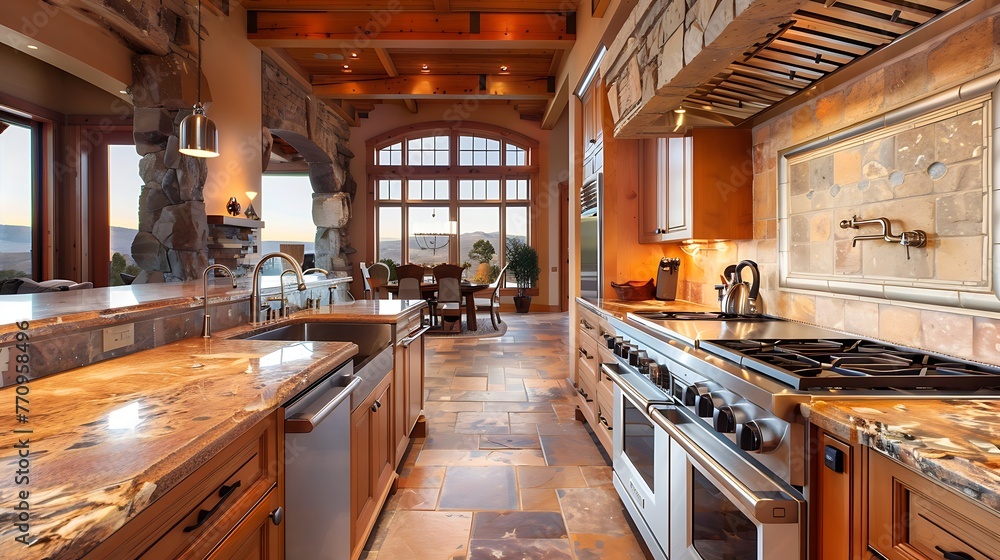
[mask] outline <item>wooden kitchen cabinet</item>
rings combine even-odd
[[[424,372],[424,338],[421,331],[422,327],[420,314],[416,313],[397,322],[394,355],[394,390],[395,404],[393,424],[393,436],[395,444],[394,455],[394,468],[398,466],[404,455],[410,440],[410,435],[422,412],[424,392],[423,376]]]
[[[599,396],[604,392],[601,381],[600,364],[602,360],[600,346],[606,344],[601,333],[603,321],[594,313],[582,305],[578,304],[578,322],[576,358],[577,362],[575,385],[577,392],[578,417],[587,421],[598,435],[607,452],[611,453],[610,423],[612,415],[610,407],[613,403],[613,397],[605,394],[603,400],[599,400]]]
[[[209,556],[207,560],[269,560],[284,558],[284,534],[282,529],[284,512],[280,492],[274,487],[249,513],[246,517]]]
[[[153,560],[183,558],[284,558],[284,523],[274,524],[268,516],[283,506],[282,415],[280,408],[239,437],[94,549],[86,558],[112,558]],[[259,551],[260,556],[246,555],[226,556],[228,550]],[[264,548],[255,548],[247,542],[254,539]]]
[[[393,439],[393,375],[386,375],[383,379],[351,414],[351,511],[352,559],[360,556],[362,547],[374,525],[381,507],[389,493],[395,475],[394,466],[395,445]]]
[[[585,159],[601,147],[603,140],[603,123],[602,119],[604,107],[603,83],[599,74],[594,76],[589,87],[583,94],[581,98],[582,112],[582,125],[584,146],[583,150]]]
[[[850,558],[867,558],[863,535],[864,527],[863,457],[865,449],[838,439],[822,430],[813,428],[812,439],[812,484],[810,497],[813,514],[811,518],[816,536],[812,557],[821,560],[842,560]]]
[[[869,481],[868,488],[869,513],[868,522],[868,545],[888,560],[961,559],[987,560],[995,557],[1000,548],[1000,516],[995,512],[877,452],[873,451],[868,454]]]
[[[641,175],[639,193],[639,243],[656,243],[688,240],[747,239],[752,238],[753,214],[753,172],[751,131],[741,129],[695,129],[688,136],[678,137],[645,139],[641,148]]]

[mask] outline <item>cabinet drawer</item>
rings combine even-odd
[[[996,559],[996,551],[1000,550],[1000,516],[972,501],[873,451],[869,456],[869,545],[891,560],[958,558],[972,558],[978,560]]]
[[[612,435],[614,415],[613,414],[613,405],[614,401],[613,394],[604,389],[603,386],[597,389],[597,396],[596,421],[593,429],[609,455],[612,453]]]
[[[98,546],[87,558],[140,558],[147,559],[202,558],[218,544],[277,482],[280,469],[277,416],[280,411],[267,417],[222,450]]]
[[[593,379],[587,376],[581,376],[578,382],[577,392],[580,405],[587,417],[588,422],[592,424],[596,421],[596,401],[597,397],[596,390]]]
[[[600,318],[582,306],[578,308],[579,312],[578,317],[578,331],[587,337],[596,344],[600,337]]]
[[[588,376],[592,382],[592,385],[596,386],[600,357],[597,349],[592,341],[585,339],[577,340],[578,346],[577,350],[578,368],[579,377]]]

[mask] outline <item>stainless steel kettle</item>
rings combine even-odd
[[[721,311],[726,314],[749,315],[758,315],[761,311],[761,305],[759,300],[760,276],[757,264],[750,260],[744,260],[737,264],[733,276],[726,289],[721,304]],[[749,285],[742,279],[742,272],[744,268],[750,268],[752,279]]]

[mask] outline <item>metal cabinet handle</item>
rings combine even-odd
[[[579,353],[585,358],[589,360],[594,358],[583,348],[578,348]]]
[[[603,424],[607,431],[612,431],[613,429],[607,420],[607,418],[602,415],[599,414],[599,420],[601,424]]]
[[[280,525],[283,519],[283,508],[279,506],[278,508],[277,508],[268,515],[274,525]]]
[[[588,393],[585,392],[582,387],[578,388],[578,393],[585,398],[585,402],[593,402],[593,399],[589,399],[588,397],[589,397]]]
[[[183,533],[191,532],[198,529],[211,517],[216,513],[224,502],[235,493],[235,492],[241,485],[241,481],[237,481],[230,486],[222,485],[219,490],[219,501],[209,510],[200,509],[198,515],[196,524],[184,528]]]
[[[371,409],[373,412],[377,412],[378,410],[382,405],[379,400],[377,400],[372,404]]]
[[[939,546],[935,546],[936,549],[941,552],[945,560],[974,560],[973,556],[967,553],[963,552],[951,552],[945,550]]]
[[[581,326],[588,330],[593,330],[594,327],[587,321],[585,319],[581,319],[580,322]]]

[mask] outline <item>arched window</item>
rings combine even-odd
[[[419,128],[407,127],[369,140],[369,189],[373,220],[376,259],[390,259],[398,263],[414,263],[429,266],[441,263],[470,264],[469,277],[491,282],[505,262],[505,239],[512,237],[531,242],[531,204],[537,172],[537,142],[502,128],[488,125],[466,125],[460,128],[448,128],[442,123],[430,123]],[[489,246],[494,253],[482,268],[478,259],[489,257]]]

